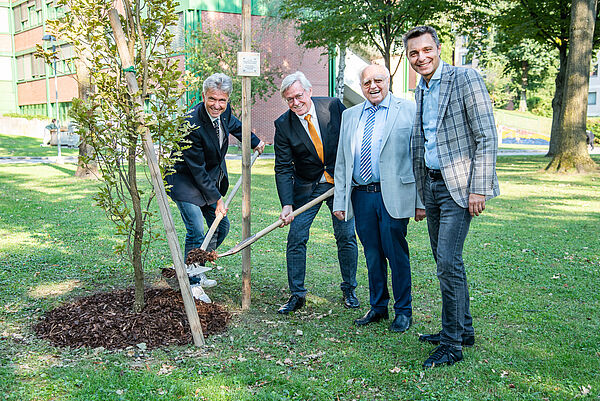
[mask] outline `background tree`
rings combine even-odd
[[[597,168],[596,163],[590,158],[585,141],[585,136],[587,113],[587,105],[595,23],[597,15],[597,0],[573,0],[571,10],[570,46],[567,64],[567,78],[565,84],[563,103],[560,119],[561,123],[561,134],[556,154],[545,170],[562,172],[575,169],[579,171],[587,171]]]
[[[392,57],[396,55],[403,57],[403,47],[401,38],[404,33],[415,26],[427,23],[440,28],[438,16],[458,10],[458,5],[449,0],[433,0],[425,2],[414,0],[281,0],[279,15],[283,18],[294,19],[300,34],[297,41],[310,48],[323,47],[336,54],[336,46],[343,48],[351,44],[367,44],[375,48],[383,59],[393,78],[397,68],[392,68]]]
[[[214,73],[221,72],[231,77],[233,81],[233,90],[230,96],[230,103],[234,114],[240,117],[241,113],[241,88],[242,82],[241,77],[237,75],[237,54],[241,49],[241,27],[232,25],[220,30],[215,29],[209,25],[204,25],[205,31],[198,30],[190,32],[191,41],[186,48],[186,54],[187,68],[196,78],[190,82],[190,88],[200,94],[203,80]],[[261,53],[261,77],[251,77],[251,99],[253,104],[259,99],[266,100],[279,89],[274,82],[283,76],[282,68],[272,65],[269,51],[263,48],[261,38],[268,33],[268,28],[264,27],[255,31],[252,43],[253,51]]]
[[[172,0],[124,0],[123,26],[129,40],[128,47],[133,60],[141,93],[132,95],[128,92],[108,17],[109,10],[113,7],[113,0],[59,0],[60,5],[70,10],[63,19],[49,23],[49,30],[73,44],[76,55],[89,54],[90,84],[96,89],[88,93],[87,99],[73,99],[71,116],[78,125],[78,133],[95,149],[94,158],[98,165],[102,184],[94,199],[116,226],[116,234],[123,239],[116,249],[118,253],[126,256],[133,267],[135,290],[134,311],[142,311],[144,304],[144,268],[146,252],[151,241],[161,237],[151,230],[157,218],[151,204],[155,194],[151,186],[145,183],[151,181],[146,169],[139,170],[136,163],[143,158],[142,133],[148,127],[157,148],[161,171],[168,171],[175,161],[168,157],[170,149],[179,149],[177,144],[187,133],[181,129],[186,109],[179,103],[186,88],[181,85],[182,72],[178,68],[178,60],[171,58],[173,37],[169,29],[177,24],[176,2]],[[134,96],[140,96],[146,100],[147,112],[142,118],[135,112]]]
[[[496,11],[493,22],[499,31],[505,32],[506,36],[516,40],[531,39],[536,41],[548,50],[555,49],[558,53],[558,68],[555,80],[555,88],[552,102],[553,116],[550,146],[547,156],[551,156],[556,153],[561,134],[560,128],[561,124],[560,119],[563,102],[564,87],[567,70],[566,66],[569,46],[571,15],[571,0],[503,0],[494,2]],[[595,28],[594,43],[598,44],[600,40],[599,30]],[[596,10],[595,17],[592,21],[593,25],[598,25],[598,11]]]

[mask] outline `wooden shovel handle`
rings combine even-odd
[[[265,235],[269,233],[277,228],[281,226],[284,221],[280,218],[275,222],[252,236],[247,238],[243,240],[232,248],[222,254],[218,255],[220,257],[232,255],[238,252],[252,244]],[[332,188],[328,191],[297,209],[290,214],[291,216],[295,217],[300,214],[317,204],[328,198],[334,194],[334,188]]]
[[[213,222],[207,233],[203,242],[201,245],[200,249],[206,251],[207,248],[219,224],[224,217],[224,215],[220,213],[217,213]],[[240,177],[234,187],[231,191],[225,202],[225,208],[227,208],[241,186],[242,182],[242,177]],[[251,161],[251,166],[252,166],[260,154],[256,150],[253,154]]]

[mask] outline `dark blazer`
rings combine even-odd
[[[276,130],[274,139],[275,161],[275,176],[278,193],[282,206],[292,205],[295,209],[305,204],[313,190],[320,180],[325,169],[333,178],[334,174],[342,112],[346,109],[339,99],[328,97],[312,97],[312,101],[315,107],[324,149],[324,164],[319,158],[313,143],[296,114],[289,110],[284,113],[274,122]]]
[[[192,108],[186,119],[192,128],[186,138],[190,142],[187,149],[183,150],[182,160],[180,160],[174,165],[175,173],[167,176],[166,181],[171,187],[168,193],[172,199],[191,203],[200,206],[216,203],[220,198],[226,194],[229,186],[225,157],[228,147],[229,133],[241,141],[242,137],[241,133],[242,125],[238,119],[232,115],[230,106],[220,115],[221,123],[225,132],[225,138],[220,148],[216,131],[202,101]],[[252,148],[256,147],[260,142],[259,138],[252,134],[251,141]]]

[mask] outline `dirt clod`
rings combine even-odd
[[[183,345],[192,343],[191,333],[185,312],[181,294],[171,289],[146,289],[145,294],[146,305],[141,313],[133,313],[134,290],[132,289],[118,290],[108,293],[100,293],[85,297],[68,304],[62,305],[46,313],[34,327],[35,332],[42,338],[46,339],[56,346],[80,347],[85,346],[94,348],[102,346],[107,349],[121,349],[145,342],[148,348],[154,348],[172,345]],[[224,308],[217,304],[207,304],[196,300],[197,308],[204,336],[224,332],[231,316]]]
[[[192,264],[196,263],[203,264],[207,262],[213,262],[217,259],[218,255],[215,250],[209,252],[204,250],[200,248],[194,248],[188,252],[188,255],[186,259],[186,264]]]

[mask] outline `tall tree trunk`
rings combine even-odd
[[[567,77],[564,95],[564,103],[560,114],[561,126],[561,134],[556,153],[546,170],[551,171],[564,172],[576,170],[582,172],[597,169],[596,163],[590,158],[585,140],[585,136],[587,113],[587,104],[592,53],[593,38],[596,12],[597,0],[573,0],[571,8],[571,21],[569,53],[567,63]]]
[[[346,50],[346,45],[339,45],[339,60],[335,86],[335,95],[339,100],[343,102],[344,96],[344,74],[346,63],[345,64]]]
[[[522,61],[522,73],[520,89],[520,95],[519,106],[518,111],[522,112],[526,112],[528,108],[527,105],[527,97],[528,75],[529,65],[528,61]]]
[[[137,187],[136,168],[136,161],[137,135],[132,133],[130,136],[130,143],[128,153],[128,168],[129,190],[131,196],[134,215],[133,228],[133,244],[130,253],[131,260],[134,271],[134,287],[135,291],[133,308],[134,312],[138,313],[142,311],[144,307],[144,275],[142,259],[143,232],[144,228],[141,201]]]
[[[552,157],[555,155],[561,135],[560,129],[561,125],[560,117],[563,103],[563,96],[565,89],[565,80],[567,72],[567,44],[562,44],[559,48],[559,69],[555,81],[555,91],[552,103],[553,114],[549,150],[545,157]]]
[[[95,178],[99,175],[97,163],[96,164],[94,150],[92,146],[87,144],[87,142],[82,138],[79,145],[79,149],[78,166],[74,177],[83,178]],[[75,58],[76,76],[78,84],[78,97],[83,101],[87,100],[89,94],[93,90],[90,79],[89,69],[86,63],[86,55],[80,55],[81,58]]]

